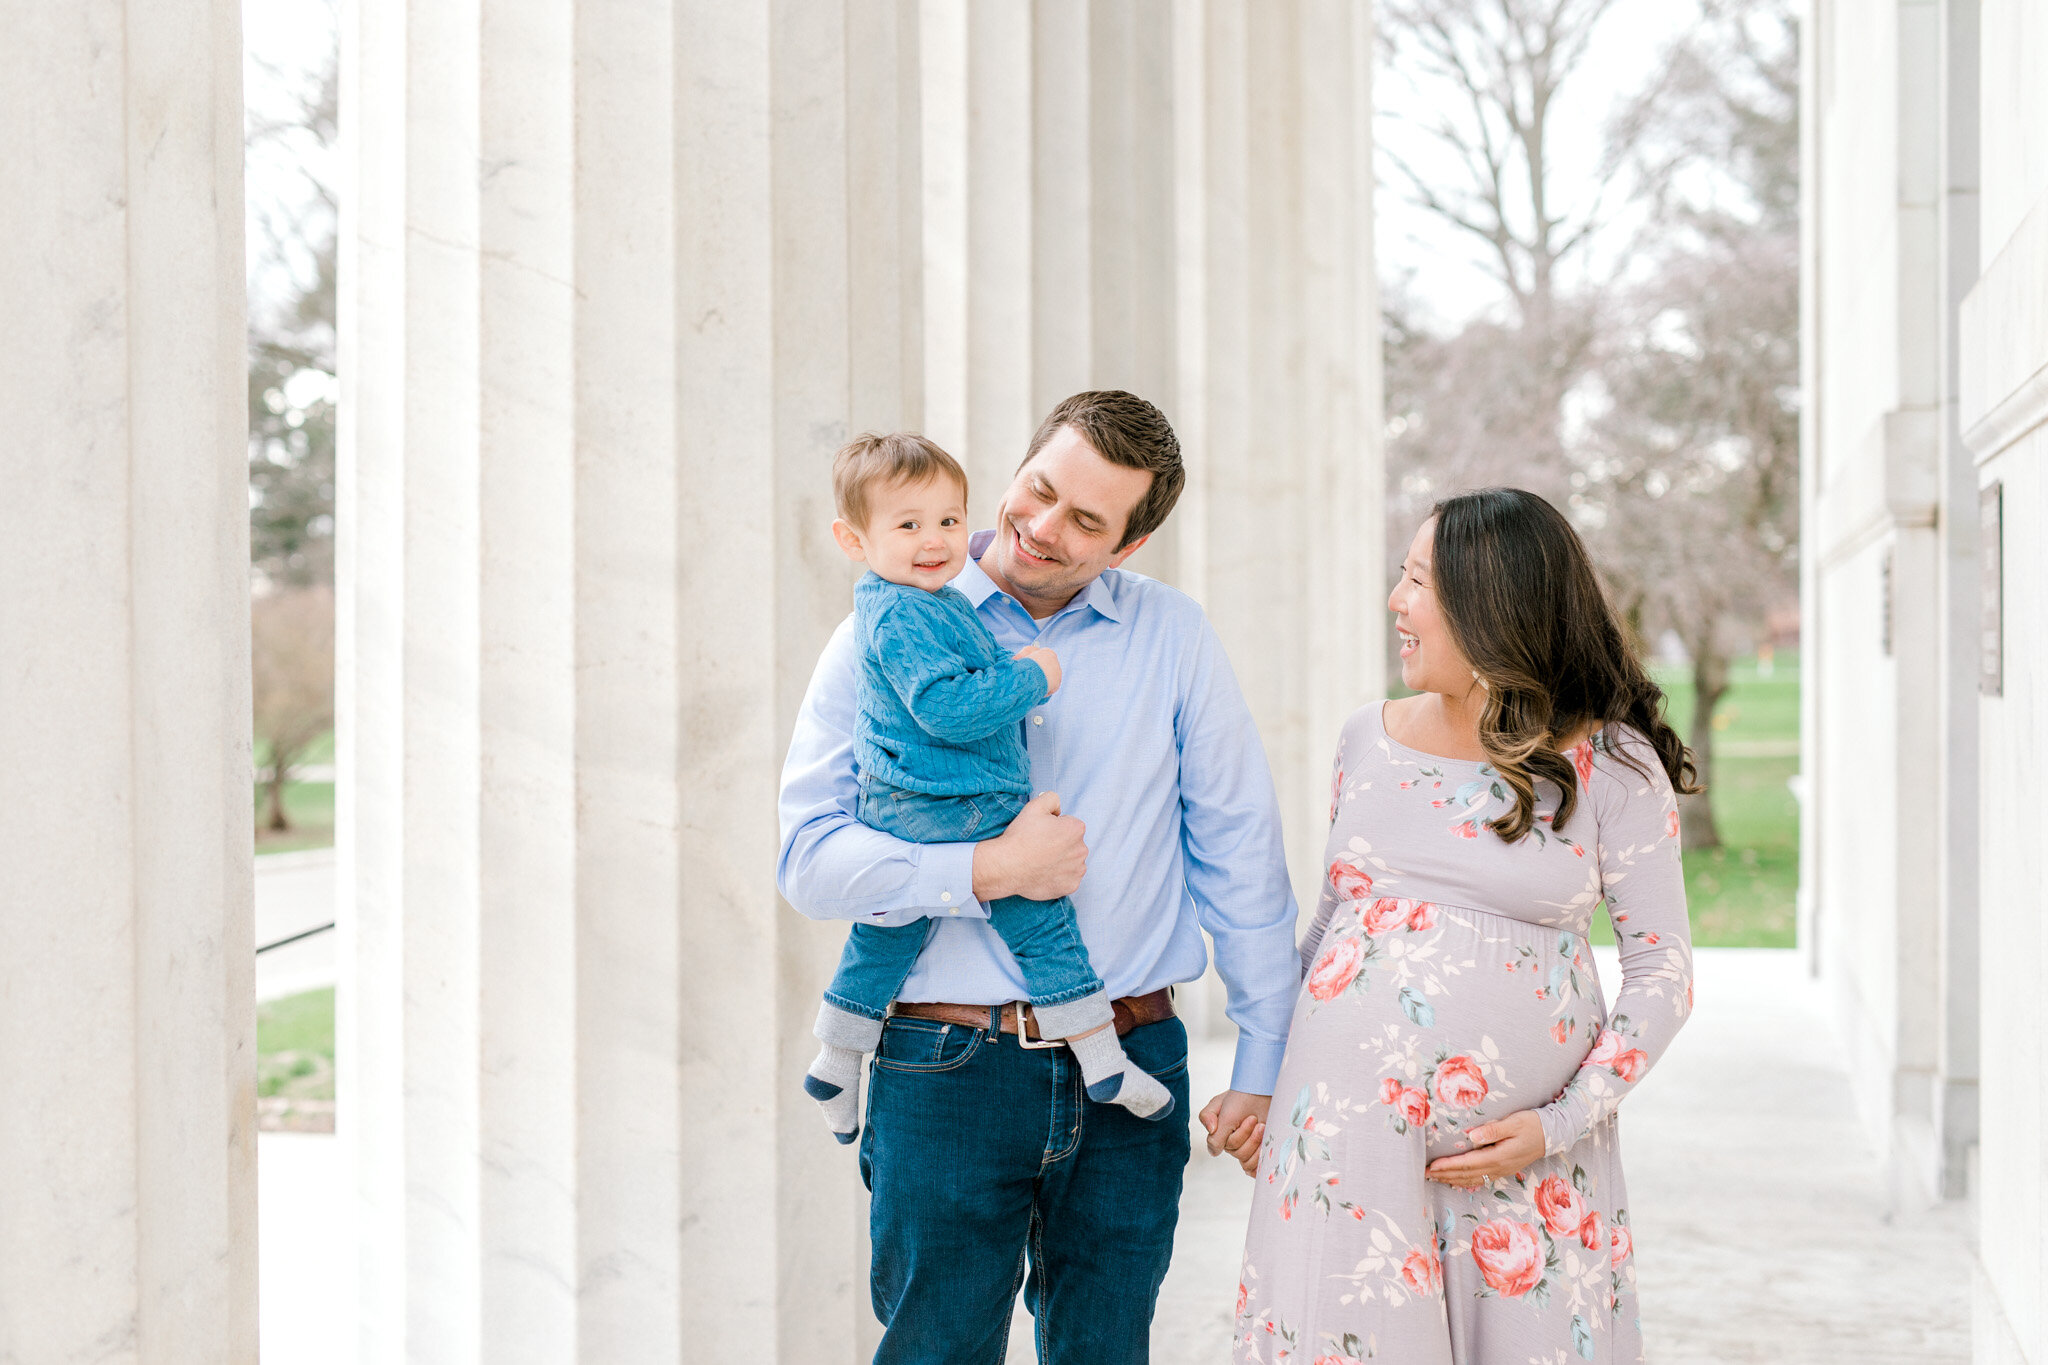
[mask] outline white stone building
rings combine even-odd
[[[1869,1129],[1890,1159],[1900,1204],[1969,1196],[1979,1228],[1974,1347],[1978,1360],[2048,1362],[2047,1138],[2041,1101],[2048,1084],[2042,815],[2031,781],[2044,761],[2044,520],[2048,499],[2048,13],[2038,0],[1813,0],[1805,34],[1805,769],[1811,794],[1802,861],[1802,942],[1839,1003]]]

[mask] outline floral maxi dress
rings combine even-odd
[[[1489,764],[1424,755],[1390,739],[1375,704],[1348,721],[1338,750],[1326,876],[1259,1167],[1235,1316],[1234,1361],[1332,1365],[1374,1358],[1406,1365],[1544,1365],[1642,1360],[1628,1204],[1617,1143],[1616,1106],[1660,1055],[1691,1009],[1691,957],[1674,792],[1653,750],[1636,732],[1615,726],[1572,750],[1579,802],[1561,830],[1552,827],[1559,792],[1539,801],[1539,821],[1522,842],[1508,845],[1484,823],[1511,808],[1512,794]],[[1529,1108],[1542,1116],[1546,1154],[1518,1176],[1465,1191],[1423,1178],[1428,1160],[1468,1149],[1467,1128]],[[1585,932],[1604,900],[1618,938],[1624,979],[1611,1012],[1604,1007]]]

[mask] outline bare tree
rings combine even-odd
[[[1511,482],[1565,505],[1575,496],[1574,463],[1567,434],[1569,399],[1588,371],[1602,310],[1590,288],[1567,289],[1563,273],[1607,223],[1619,158],[1604,158],[1592,184],[1566,208],[1554,184],[1559,99],[1613,0],[1382,0],[1379,24],[1383,66],[1421,94],[1414,110],[1382,104],[1380,119],[1414,128],[1418,137],[1381,139],[1381,152],[1414,203],[1454,231],[1479,243],[1487,269],[1513,307],[1512,321],[1480,319],[1443,332],[1424,325],[1399,281],[1385,283],[1389,549],[1397,557],[1432,501],[1460,489]]]
[[[270,296],[251,300],[248,379],[252,566],[263,585],[333,583],[335,490],[337,194],[325,177],[338,126],[338,53],[329,53],[320,67],[294,86],[282,109],[262,118],[252,114],[245,138],[253,157],[260,152],[265,173],[251,182],[273,192],[255,195],[253,247]]]
[[[1594,31],[1615,0],[1381,0],[1379,23],[1384,62],[1433,95],[1424,114],[1384,108],[1381,116],[1413,124],[1436,153],[1425,166],[1387,149],[1385,154],[1416,203],[1480,244],[1490,270],[1515,304],[1522,327],[1541,336],[1549,331],[1563,262],[1586,245],[1604,221],[1603,206],[1619,163],[1605,163],[1577,209],[1561,209],[1554,194],[1554,121],[1562,88],[1582,61]]]
[[[258,597],[252,604],[252,697],[256,736],[264,762],[258,779],[266,795],[261,827],[278,832],[291,827],[284,806],[284,789],[308,748],[332,727],[334,718],[334,597],[332,587],[316,586],[280,590]]]
[[[1727,691],[1731,655],[1750,646],[1765,615],[1797,594],[1798,422],[1797,52],[1793,18],[1785,0],[1707,0],[1706,22],[1670,50],[1658,79],[1659,99],[1636,101],[1616,126],[1657,192],[1656,217],[1667,243],[1648,282],[1619,302],[1599,367],[1608,405],[1592,430],[1608,513],[1596,543],[1646,630],[1676,632],[1692,660],[1695,705],[1689,742],[1710,784],[1714,711]],[[1691,797],[1680,807],[1688,847],[1714,848],[1721,843],[1708,800]]]

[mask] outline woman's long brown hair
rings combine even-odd
[[[1515,798],[1514,809],[1486,822],[1506,842],[1520,841],[1536,824],[1536,781],[1548,781],[1561,793],[1552,826],[1563,830],[1577,803],[1577,774],[1561,747],[1583,732],[1618,723],[1636,730],[1650,743],[1677,792],[1699,792],[1692,755],[1665,719],[1665,696],[1639,661],[1602,589],[1585,546],[1564,516],[1546,500],[1519,488],[1492,488],[1456,495],[1435,505],[1432,572],[1437,599],[1453,638],[1484,682],[1486,699],[1479,721],[1479,743]],[[1624,751],[1622,757],[1642,772],[1641,765]]]

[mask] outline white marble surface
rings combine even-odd
[[[98,1],[10,8],[0,26],[0,232],[10,249],[0,283],[0,658],[0,1089],[0,1359],[54,1365],[108,1361],[247,1365],[255,1359],[255,1145],[249,819],[250,744],[239,22],[235,0]]]
[[[333,1135],[265,1132],[257,1139],[261,1365],[344,1365],[355,1360],[349,1199],[350,1183],[342,1144]]]

